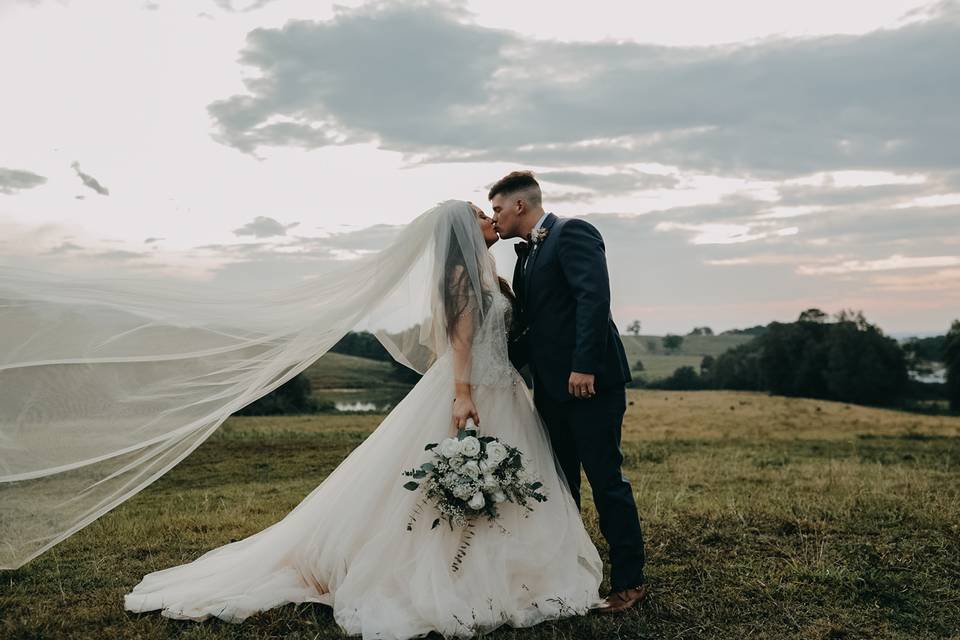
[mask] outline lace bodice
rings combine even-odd
[[[509,360],[507,348],[508,334],[511,325],[513,311],[511,301],[497,287],[494,294],[492,303],[485,319],[472,344],[472,356],[471,385],[512,386],[519,376]]]

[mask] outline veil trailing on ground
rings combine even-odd
[[[0,267],[0,569],[15,569],[98,518],[159,478],[208,438],[227,417],[300,373],[360,323],[379,328],[374,332],[395,359],[421,373],[449,350],[452,322],[468,313],[473,334],[483,328],[502,333],[503,317],[489,323],[489,301],[497,281],[494,264],[470,204],[450,199],[420,214],[384,249],[297,284],[241,293],[216,291],[210,284],[147,281],[132,274],[106,278],[79,278],[39,271]],[[469,381],[469,368],[456,375]]]

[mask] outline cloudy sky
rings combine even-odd
[[[562,3],[538,1],[379,2],[296,0],[0,0],[0,59],[4,68],[0,111],[0,262],[76,272],[138,272],[218,281],[229,287],[299,278],[382,244],[397,228],[439,200],[462,197],[486,206],[486,188],[507,171],[529,167],[541,177],[548,211],[589,219],[605,234],[616,318],[621,327],[640,318],[644,333],[686,332],[703,324],[719,330],[794,319],[804,308],[860,309],[889,334],[944,332],[960,312],[960,8],[958,0],[782,1],[759,0]],[[512,250],[503,242],[494,248],[502,272],[512,272]]]

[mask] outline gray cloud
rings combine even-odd
[[[782,206],[853,205],[870,203],[875,206],[889,205],[908,200],[912,197],[941,192],[940,190],[932,190],[929,184],[885,184],[881,185],[846,187],[799,186],[784,185],[777,188],[781,200],[776,204]]]
[[[300,223],[296,222],[284,225],[272,218],[264,216],[257,216],[254,220],[239,228],[233,230],[233,233],[238,236],[243,236],[247,235],[261,238],[282,235],[286,235],[287,230],[296,226]]]
[[[49,255],[58,254],[64,254],[84,249],[81,246],[71,242],[66,241],[44,252]]]
[[[568,186],[578,187],[589,190],[585,193],[591,197],[598,195],[621,195],[649,189],[671,189],[679,183],[677,177],[646,173],[639,171],[629,170],[605,174],[576,171],[549,171],[537,173],[538,181]],[[556,200],[556,196],[551,199]]]
[[[64,241],[44,252],[43,255],[67,255],[86,261],[92,260],[125,261],[136,260],[147,256],[148,254],[125,250],[89,251],[88,248],[69,241]]]
[[[236,0],[214,0],[216,6],[225,11],[232,12],[248,12],[257,10],[275,1],[276,0],[249,0],[245,2]]]
[[[146,256],[147,254],[125,250],[109,250],[111,251],[106,251],[91,253],[91,257],[109,260],[124,261],[140,259]]]
[[[210,104],[209,111],[219,124],[218,139],[245,151],[252,151],[260,144],[295,144],[312,147],[382,138],[388,148],[431,146],[467,147],[469,142],[476,143],[470,123],[484,120],[484,114],[469,111],[487,100],[488,82],[501,63],[497,52],[514,37],[507,33],[458,23],[463,13],[446,5],[378,4],[351,11],[341,9],[330,22],[290,21],[282,29],[256,29],[249,34],[240,62],[258,68],[263,76],[245,81],[251,95],[237,96]],[[267,124],[272,115],[292,119],[292,123]]]
[[[19,170],[0,167],[0,194],[12,195],[18,191],[37,187],[45,183],[48,178],[26,170]]]
[[[380,3],[354,10],[342,9],[328,22],[290,21],[281,29],[257,29],[249,34],[240,60],[260,73],[245,82],[249,92],[210,104],[219,140],[252,154],[259,145],[321,146],[368,140],[433,161],[499,160],[559,166],[655,161],[694,169],[774,178],[836,168],[937,169],[960,164],[960,121],[954,116],[960,92],[960,14],[953,3],[941,5],[935,19],[862,35],[773,40],[747,47],[719,46],[688,48],[622,43],[568,43],[527,40],[514,33],[469,24],[458,9],[424,3]]]
[[[104,186],[96,179],[90,175],[81,171],[78,161],[75,161],[70,165],[81,179],[84,185],[101,195],[109,195],[109,189]]]
[[[166,238],[156,237],[149,237],[145,239],[144,238],[144,243],[147,244],[152,244],[164,239]]]

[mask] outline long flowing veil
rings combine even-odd
[[[467,308],[477,321],[473,326],[502,334],[502,323],[484,322],[497,275],[472,208],[465,201],[447,200],[420,214],[384,249],[294,285],[240,293],[217,291],[201,283],[147,281],[135,274],[83,279],[56,273],[0,267],[0,569],[16,569],[140,491],[169,470],[209,437],[228,416],[287,381],[312,363],[361,322],[378,329],[374,332],[395,359],[422,373],[449,348],[449,320]]]

